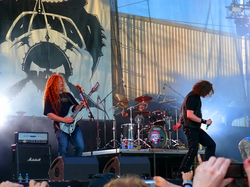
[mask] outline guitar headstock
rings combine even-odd
[[[91,88],[91,93],[93,93],[97,91],[100,85],[99,86],[99,82],[98,81],[92,89]]]

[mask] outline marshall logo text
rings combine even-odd
[[[41,160],[41,158],[33,158],[31,157],[26,161],[31,162],[40,162]]]

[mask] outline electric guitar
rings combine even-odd
[[[59,127],[61,131],[65,132],[67,134],[71,134],[75,129],[77,122],[81,120],[83,118],[81,117],[78,119],[76,119],[77,114],[79,113],[84,106],[85,105],[80,104],[78,108],[73,111],[75,112],[72,112],[72,108],[76,105],[71,106],[68,113],[65,117],[65,118],[68,117],[72,117],[74,120],[74,122],[70,124],[65,123],[61,122],[59,123]],[[85,101],[87,101],[93,93],[97,91],[99,87],[99,83],[97,82],[93,88],[91,90],[85,99]]]

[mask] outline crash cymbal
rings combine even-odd
[[[139,103],[144,102],[148,102],[152,100],[152,97],[148,96],[142,96],[135,98],[136,103],[137,102],[141,102]]]
[[[161,104],[164,103],[169,103],[177,100],[175,99],[168,99],[166,100],[158,102]]]
[[[138,115],[136,114],[143,115],[149,115],[151,113],[148,111],[135,111],[134,110],[133,115]]]
[[[113,98],[114,98],[114,105],[120,108],[126,108],[128,105],[128,99],[123,95],[119,94],[115,94]]]

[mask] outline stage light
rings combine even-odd
[[[233,3],[229,8],[230,11],[235,12],[242,12],[243,9],[240,7],[235,7],[235,5]]]

